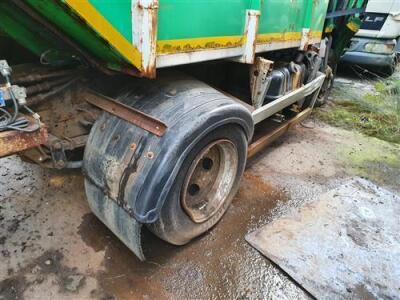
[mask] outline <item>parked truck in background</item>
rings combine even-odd
[[[379,74],[383,73],[389,75],[394,73],[400,53],[400,0],[370,0],[367,7],[365,16],[362,25],[355,38],[353,38],[350,46],[341,60],[342,62],[369,68]]]
[[[141,228],[144,224],[159,238],[176,245],[182,245],[208,230],[222,218],[237,190],[247,160],[289,129],[309,115],[321,92],[329,88],[335,67],[344,47],[357,30],[367,1],[361,0],[263,0],[184,0],[26,0],[0,1],[0,55],[14,64],[12,69],[4,59],[0,64],[0,72],[5,81],[0,87],[0,157],[17,153],[24,159],[48,168],[82,168],[88,202],[94,214],[116,234],[140,259],[144,259],[141,243]]]

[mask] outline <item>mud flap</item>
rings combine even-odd
[[[104,198],[103,201],[91,201],[91,197],[88,197],[88,202],[93,213],[137,256],[142,261],[146,260],[142,249],[141,238],[141,232],[142,224],[138,222],[132,217],[120,206],[114,201],[110,199],[91,183],[87,179],[85,183],[86,192],[94,195],[97,194],[97,199]]]

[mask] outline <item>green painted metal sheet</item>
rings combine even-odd
[[[313,30],[321,32],[323,28],[327,7],[329,0],[321,0],[317,1],[309,0],[272,0],[258,1],[244,0],[240,1],[224,0],[194,1],[170,0],[161,0],[160,5],[158,35],[158,41],[181,39],[188,39],[205,37],[238,36],[243,34],[244,30],[247,9],[259,9],[261,13],[259,29],[259,34],[264,34],[296,32],[300,33],[303,28],[311,27]]]
[[[251,0],[231,1],[233,0],[207,0],[193,1],[171,0],[161,0],[160,4],[158,30],[158,40],[188,39],[217,36],[217,37],[226,36],[237,36],[243,34],[246,12],[251,6]]]
[[[92,29],[87,26],[74,16],[60,0],[59,2],[48,0],[24,0],[29,4],[46,19],[56,25],[59,30],[65,32],[68,36],[73,37],[74,40],[100,59],[106,62],[109,67],[114,68],[124,62],[124,60],[120,54],[112,49],[97,36]]]
[[[23,14],[17,11],[15,7],[4,1],[0,1],[0,25],[2,30],[9,36],[18,41],[21,45],[25,47],[35,54],[40,55],[47,50],[52,48],[56,48],[57,46],[48,34],[41,32],[40,30],[34,22]],[[36,30],[31,30],[34,28]]]
[[[329,0],[159,0],[158,15],[157,51],[159,55],[179,52],[198,51],[203,49],[236,47],[243,46],[245,39],[244,35],[247,10],[252,9],[261,11],[259,26],[258,43],[270,43],[276,41],[300,40],[302,28],[311,28],[313,38],[319,38],[323,30]],[[125,68],[130,65],[134,65],[140,69],[140,57],[129,57],[129,51],[138,51],[133,44],[132,29],[136,27],[132,22],[132,0],[24,0],[30,7],[62,31],[88,52],[109,67],[115,69]],[[9,11],[0,9],[0,18],[6,21],[0,22],[0,28],[14,38],[37,54],[47,48],[54,46],[52,40],[45,36],[36,40],[32,38],[43,29],[25,22],[21,17],[21,12],[15,9],[10,12],[12,4],[3,0],[0,5],[7,7]],[[350,0],[349,5],[359,5],[363,0]]]
[[[271,33],[294,32],[300,32],[304,26],[304,20],[306,4],[306,0],[290,1],[292,0],[269,0],[268,3],[265,3],[262,8],[262,13],[260,19],[259,32],[260,34]]]
[[[243,34],[246,14],[245,13],[247,9],[261,9],[261,14],[259,32],[261,34],[271,33],[300,32],[305,27],[310,27],[315,30],[322,31],[324,23],[327,7],[329,0],[321,0],[317,1],[309,0],[267,0],[263,1],[245,0],[240,1],[224,0],[192,1],[172,0],[160,0],[159,27],[158,40],[188,39],[193,38],[219,36],[234,36]]]
[[[88,0],[118,31],[130,42],[132,42],[132,27],[131,4],[131,0],[119,0],[115,1],[109,0]]]

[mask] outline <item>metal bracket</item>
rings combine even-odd
[[[311,32],[310,28],[303,28],[302,31],[301,43],[299,49],[299,50],[306,51],[311,42]]]
[[[58,169],[61,169],[65,167],[67,162],[67,158],[66,156],[64,147],[62,142],[60,141],[54,141],[56,142],[52,143],[50,148],[52,160],[53,160],[54,167]]]
[[[132,3],[132,27],[133,43],[139,50],[142,56],[142,72],[145,77],[151,78],[155,78],[156,74],[157,42],[157,21],[159,2],[158,0],[134,0]]]
[[[254,63],[257,38],[259,24],[259,20],[261,13],[259,10],[246,10],[246,19],[244,37],[245,40],[243,48],[243,55],[240,57],[231,59],[234,61],[248,64],[252,64]]]
[[[15,98],[20,106],[26,105],[26,100],[27,96],[26,92],[26,88],[15,85],[10,85],[12,86],[0,86],[0,106],[4,106],[5,102],[4,103],[4,105],[2,105],[3,101],[8,101],[12,99],[12,97],[11,92]]]
[[[306,97],[314,93],[314,98],[312,100],[310,107],[313,107],[317,95],[325,79],[326,75],[319,72],[318,77],[309,83],[298,89],[293,91],[278,99],[259,108],[252,113],[253,118],[255,125],[275,114],[279,112],[285,108]]]
[[[92,91],[84,91],[83,94],[84,99],[89,103],[109,113],[114,115],[139,127],[158,136],[163,136],[167,128],[167,125],[161,121],[134,108],[126,105],[122,103],[110,98]]]
[[[252,101],[253,107],[256,109],[260,108],[263,104],[266,94],[271,82],[271,78],[269,75],[272,69],[274,62],[258,56],[254,64],[251,68],[250,72],[250,81]]]
[[[8,64],[6,60],[0,60],[0,73],[3,77],[10,76],[12,71],[10,66]]]

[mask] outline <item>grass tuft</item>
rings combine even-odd
[[[323,108],[316,111],[318,118],[334,126],[357,130],[369,136],[375,137],[386,141],[400,144],[400,79],[388,79],[374,84],[374,91],[364,94],[360,91],[356,89],[345,89],[341,88],[334,90],[332,96],[336,99],[329,108]]]

